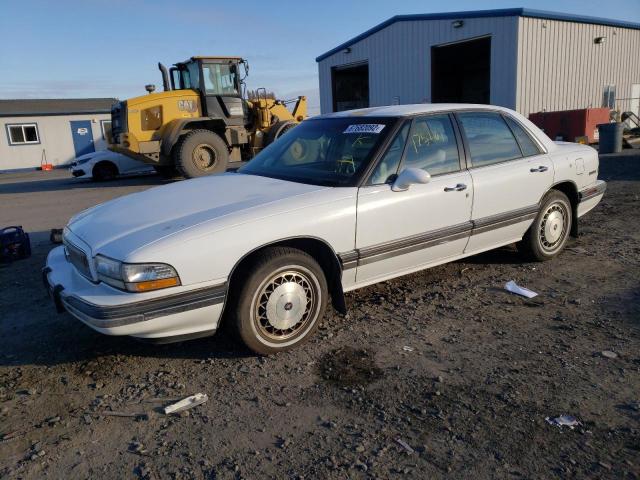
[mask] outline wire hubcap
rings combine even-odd
[[[265,282],[257,297],[254,312],[256,326],[262,335],[274,340],[284,340],[294,335],[306,326],[312,319],[317,301],[317,292],[315,284],[307,275],[301,272],[292,270],[278,273]]]
[[[552,251],[558,248],[562,243],[568,228],[568,215],[565,206],[560,203],[552,203],[547,209],[544,214],[540,227],[540,239],[542,247],[548,251]]]

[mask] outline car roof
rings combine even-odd
[[[537,137],[539,141],[543,144],[547,152],[555,150],[557,146],[547,135],[529,120],[517,112],[508,108],[494,105],[480,104],[448,103],[426,103],[424,104],[415,104],[384,106],[359,109],[325,114],[310,118],[313,119],[334,118],[375,117],[394,117],[399,118],[425,114],[444,112],[461,111],[465,110],[502,112],[506,113],[515,118]]]
[[[433,103],[429,104],[412,104],[374,107],[323,114],[314,118],[332,118],[355,117],[399,117],[430,113],[445,112],[470,109],[477,110],[494,111],[498,110],[513,113],[513,111],[507,108],[498,106],[482,104],[441,103]]]

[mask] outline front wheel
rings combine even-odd
[[[266,355],[288,350],[305,342],[317,328],[326,308],[328,293],[327,283],[322,269],[312,257],[301,250],[285,247],[274,247],[266,250],[241,274],[242,278],[232,302],[231,321],[237,334],[246,346],[256,353]]]
[[[533,223],[518,246],[519,250],[532,259],[538,261],[544,261],[552,259],[562,251],[568,240],[572,223],[572,208],[569,200],[565,194],[555,189],[546,194],[541,203],[541,208]]]
[[[107,181],[115,179],[119,173],[116,165],[108,161],[101,161],[94,166],[92,172],[92,179],[95,181]]]

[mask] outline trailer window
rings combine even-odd
[[[14,125],[7,125],[8,136],[10,145],[36,144],[40,143],[38,131],[36,124],[18,124]]]

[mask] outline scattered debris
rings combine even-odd
[[[143,412],[134,413],[114,411],[103,411],[99,412],[95,412],[95,415],[103,416],[126,417],[136,418],[143,419],[147,419],[148,415]]]
[[[17,438],[22,435],[22,432],[18,431],[11,431],[13,432],[8,432],[0,435],[0,443],[9,442],[7,441],[13,440]]]
[[[414,351],[414,348],[410,346],[406,346],[405,344],[402,349],[407,352],[411,352]]]
[[[142,456],[150,456],[148,453],[147,449],[145,447],[142,443],[137,441],[134,441],[129,444],[127,451],[129,453],[136,454]]]
[[[179,413],[190,409],[196,406],[205,403],[208,399],[208,395],[201,393],[197,393],[197,394],[190,396],[179,401],[164,408],[164,411],[167,415],[175,413]]]
[[[537,296],[538,294],[526,288],[516,285],[515,281],[511,280],[505,284],[505,289],[510,292],[528,298],[532,298]]]
[[[410,454],[412,454],[414,453],[414,449],[404,441],[402,439],[398,438],[397,437],[395,441],[406,451]]]
[[[159,397],[151,397],[153,398],[143,399],[142,402],[145,403],[156,403],[175,402],[180,401],[182,397],[164,397],[166,398]]]
[[[618,354],[612,351],[607,350],[600,352],[600,354],[603,357],[610,359],[616,359],[618,356]]]
[[[572,430],[577,426],[581,425],[581,422],[574,417],[570,415],[565,414],[554,418],[546,417],[545,421],[551,425],[562,427],[568,427]]]
[[[570,247],[572,248],[567,248],[567,250],[577,254],[587,254],[588,252],[587,250],[581,247]]]

